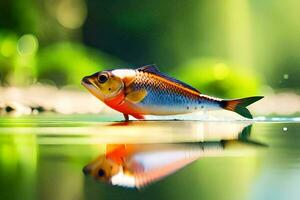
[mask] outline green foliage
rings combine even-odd
[[[27,84],[31,84],[35,78],[35,56],[38,49],[38,42],[35,36],[31,34],[26,34],[19,38],[16,34],[9,32],[5,31],[0,33],[0,62],[1,82],[2,84],[19,85],[23,86]]]
[[[1,83],[5,82],[5,78],[8,77],[10,69],[14,68],[13,67],[13,61],[17,53],[17,48],[16,50],[17,44],[17,36],[14,34],[13,34],[6,32],[1,32],[0,35],[0,81],[1,79],[0,83]]]
[[[40,51],[38,55],[38,80],[50,80],[60,86],[68,84],[72,84],[79,85],[82,78],[83,77],[90,74],[107,68],[116,64],[114,63],[121,62],[116,59],[92,49],[86,47],[80,44],[76,43],[59,43],[47,47]]]
[[[213,95],[224,98],[233,98],[250,96],[259,94],[259,90],[261,85],[260,76],[251,71],[247,70],[243,68],[228,64],[222,61],[214,59],[197,59],[183,65],[180,69],[173,73],[180,79],[189,83],[195,87],[199,89],[199,91],[208,94]]]
[[[68,85],[66,84],[80,85],[80,81],[82,77],[100,70],[122,63],[117,59],[93,49],[87,47],[79,43],[63,42],[50,45],[38,50],[38,41],[34,35],[30,34],[19,37],[15,34],[8,32],[1,32],[0,37],[0,83],[5,84],[23,86],[31,84],[37,81],[50,82],[59,86]]]
[[[57,85],[62,86],[66,84],[78,84],[83,76],[105,68],[116,67],[127,67],[118,60],[102,53],[113,55],[128,62],[133,66],[155,63],[162,67],[164,71],[177,71],[176,76],[189,82],[207,92],[227,97],[253,94],[257,94],[261,83],[267,84],[266,88],[279,89],[293,89],[299,92],[299,55],[300,43],[299,9],[300,1],[288,0],[283,3],[276,3],[269,1],[262,3],[258,1],[250,2],[240,1],[236,3],[230,2],[217,3],[205,0],[177,1],[163,1],[152,3],[145,1],[130,1],[64,0],[45,0],[41,1],[25,0],[0,1],[0,28],[0,84],[5,84],[22,86],[32,84],[37,81],[53,82]],[[197,74],[192,77],[187,77],[185,67],[189,67]],[[213,62],[223,63],[213,59],[223,59],[231,63],[235,63],[234,66],[228,63],[223,66]],[[212,60],[195,61],[194,58],[207,58],[209,55]],[[23,45],[19,43],[24,35]],[[87,45],[91,45],[96,49],[90,49]]]

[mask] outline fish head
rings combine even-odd
[[[122,78],[116,75],[110,71],[101,71],[88,76],[84,77],[81,82],[83,86],[87,88],[91,93],[99,99],[103,101],[114,97],[123,92],[124,86],[124,84]]]
[[[114,175],[118,174],[122,167],[120,164],[118,164],[111,160],[106,158],[105,155],[101,155],[95,160],[87,165],[83,168],[83,172],[85,175],[89,175],[93,177],[98,180],[104,181],[108,183],[110,183],[111,179]]]

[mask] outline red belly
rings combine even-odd
[[[124,114],[130,115],[136,118],[137,119],[144,119],[143,115],[144,113],[138,108],[133,104],[125,100],[125,98],[124,93],[121,93],[115,97],[104,101],[104,103],[113,109],[120,112]]]

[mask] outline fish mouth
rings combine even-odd
[[[84,86],[88,85],[92,85],[92,83],[90,81],[88,76],[84,77],[81,81],[81,84]]]
[[[100,90],[95,83],[90,80],[90,77],[87,76],[85,77],[81,80],[81,85],[87,89],[88,91],[99,99],[103,101],[102,99],[104,98],[103,95],[102,95]]]
[[[86,166],[82,169],[82,170],[85,175],[89,175],[90,174],[92,170],[90,166],[88,165]]]

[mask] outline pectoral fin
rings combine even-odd
[[[132,91],[127,94],[126,96],[126,100],[127,100],[133,103],[138,103],[142,101],[146,96],[147,95],[147,91],[145,89],[141,89],[141,90]]]
[[[123,81],[125,85],[125,87],[129,87],[130,83],[131,85],[135,79],[135,76],[127,76],[123,78]]]

